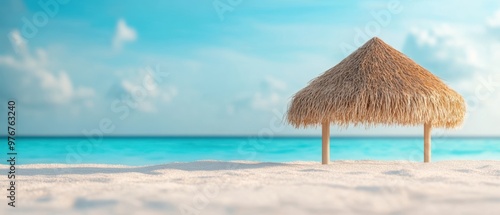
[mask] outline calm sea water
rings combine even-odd
[[[60,163],[67,164],[92,163],[103,164],[144,165],[160,164],[174,162],[185,162],[201,160],[242,160],[276,162],[299,161],[321,161],[321,138],[280,138],[264,139],[240,137],[181,138],[168,137],[164,138],[105,138],[97,142],[91,142],[85,138],[31,138],[18,138],[16,143],[18,155],[18,164]],[[400,160],[423,161],[423,138],[341,138],[331,137],[331,160]],[[465,159],[476,160],[500,160],[500,139],[490,138],[433,138],[432,161]],[[5,147],[2,147],[2,155],[5,155]]]

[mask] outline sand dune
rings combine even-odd
[[[0,214],[205,214],[209,215],[238,214],[428,214],[498,214],[500,210],[500,161],[449,161],[426,164],[409,162],[365,161],[338,161],[326,166],[311,162],[271,163],[202,161],[189,163],[176,163],[141,167],[106,165],[18,165],[17,208],[8,208],[5,198],[0,207]],[[2,182],[2,187],[7,187],[6,177]],[[3,173],[8,168],[4,165],[0,165]]]

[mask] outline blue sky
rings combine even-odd
[[[466,121],[461,129],[448,131],[436,129],[435,135],[460,135],[491,136],[500,134],[500,104],[500,3],[496,1],[331,1],[280,0],[274,1],[211,1],[59,1],[53,0],[31,1],[5,0],[0,11],[0,102],[5,105],[8,99],[16,99],[18,114],[18,133],[28,135],[78,135],[98,130],[101,124],[112,124],[106,135],[255,135],[265,133],[275,135],[318,135],[319,128],[295,129],[281,121],[290,97],[315,77],[339,62],[351,51],[373,36],[379,37],[440,77],[466,98],[469,108]],[[363,128],[333,129],[331,135],[421,135],[422,127],[394,127],[380,126],[368,129]]]

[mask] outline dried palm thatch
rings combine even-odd
[[[324,122],[328,122],[344,127],[351,125],[364,125],[368,127],[378,124],[392,124],[410,126],[427,123],[434,127],[454,128],[458,126],[463,122],[466,108],[463,97],[450,88],[437,77],[400,52],[391,47],[378,38],[374,37],[335,66],[311,81],[309,85],[295,94],[288,109],[287,118],[290,123],[296,127],[304,127],[310,125],[318,125]]]

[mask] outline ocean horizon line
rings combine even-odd
[[[259,138],[259,135],[103,135],[102,138],[167,138],[198,139],[218,139],[216,138],[224,139],[247,138]],[[397,136],[393,135],[383,136],[373,135],[375,136],[367,135],[368,136],[360,135],[344,135],[336,136],[332,135],[331,138],[354,139],[406,139],[423,138],[423,135],[414,136],[412,135],[404,136],[406,135]],[[17,138],[88,138],[88,136],[80,135],[18,135]],[[277,135],[275,136],[266,136],[262,138],[267,139],[271,138],[285,139],[316,139],[321,138],[321,135]],[[466,135],[462,136],[458,135],[449,136],[437,137],[433,136],[432,139],[444,139],[448,138],[457,139],[496,139],[500,138],[500,136],[472,136]],[[7,138],[8,136],[4,135],[0,135],[1,138]]]

